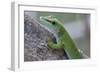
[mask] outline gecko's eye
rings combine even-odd
[[[55,22],[53,20],[52,24],[55,25]]]

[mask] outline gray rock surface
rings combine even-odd
[[[33,18],[27,15],[24,15],[24,60],[25,62],[30,61],[36,61],[51,60],[61,60],[66,59],[66,57],[64,53],[64,50],[63,49],[55,50],[57,49],[52,49],[47,46],[47,41],[48,37],[53,38],[51,39],[55,39],[54,35],[44,28],[37,22],[33,19],[31,19]]]

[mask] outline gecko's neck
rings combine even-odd
[[[64,26],[61,25],[60,30],[59,28],[58,36],[60,36],[64,35],[66,31],[64,27]]]
[[[62,36],[66,31],[63,25],[65,25],[57,19],[56,22],[57,22],[59,27],[58,36]]]

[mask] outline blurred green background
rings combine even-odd
[[[90,14],[86,14],[72,13],[62,13],[56,12],[58,13],[54,12],[42,12],[28,11],[23,12],[28,15],[32,18],[39,22],[40,24],[40,19],[39,21],[40,16],[46,16],[53,15],[63,23],[66,29],[69,33],[71,37],[72,37],[76,44],[78,48],[82,50],[84,54],[85,54],[90,57]]]

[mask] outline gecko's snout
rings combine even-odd
[[[40,20],[44,19],[43,18],[43,16],[40,16]]]
[[[44,20],[51,23],[53,21],[47,17],[40,16],[40,20]]]
[[[40,16],[40,20],[46,20],[47,22],[47,18],[42,16]]]

